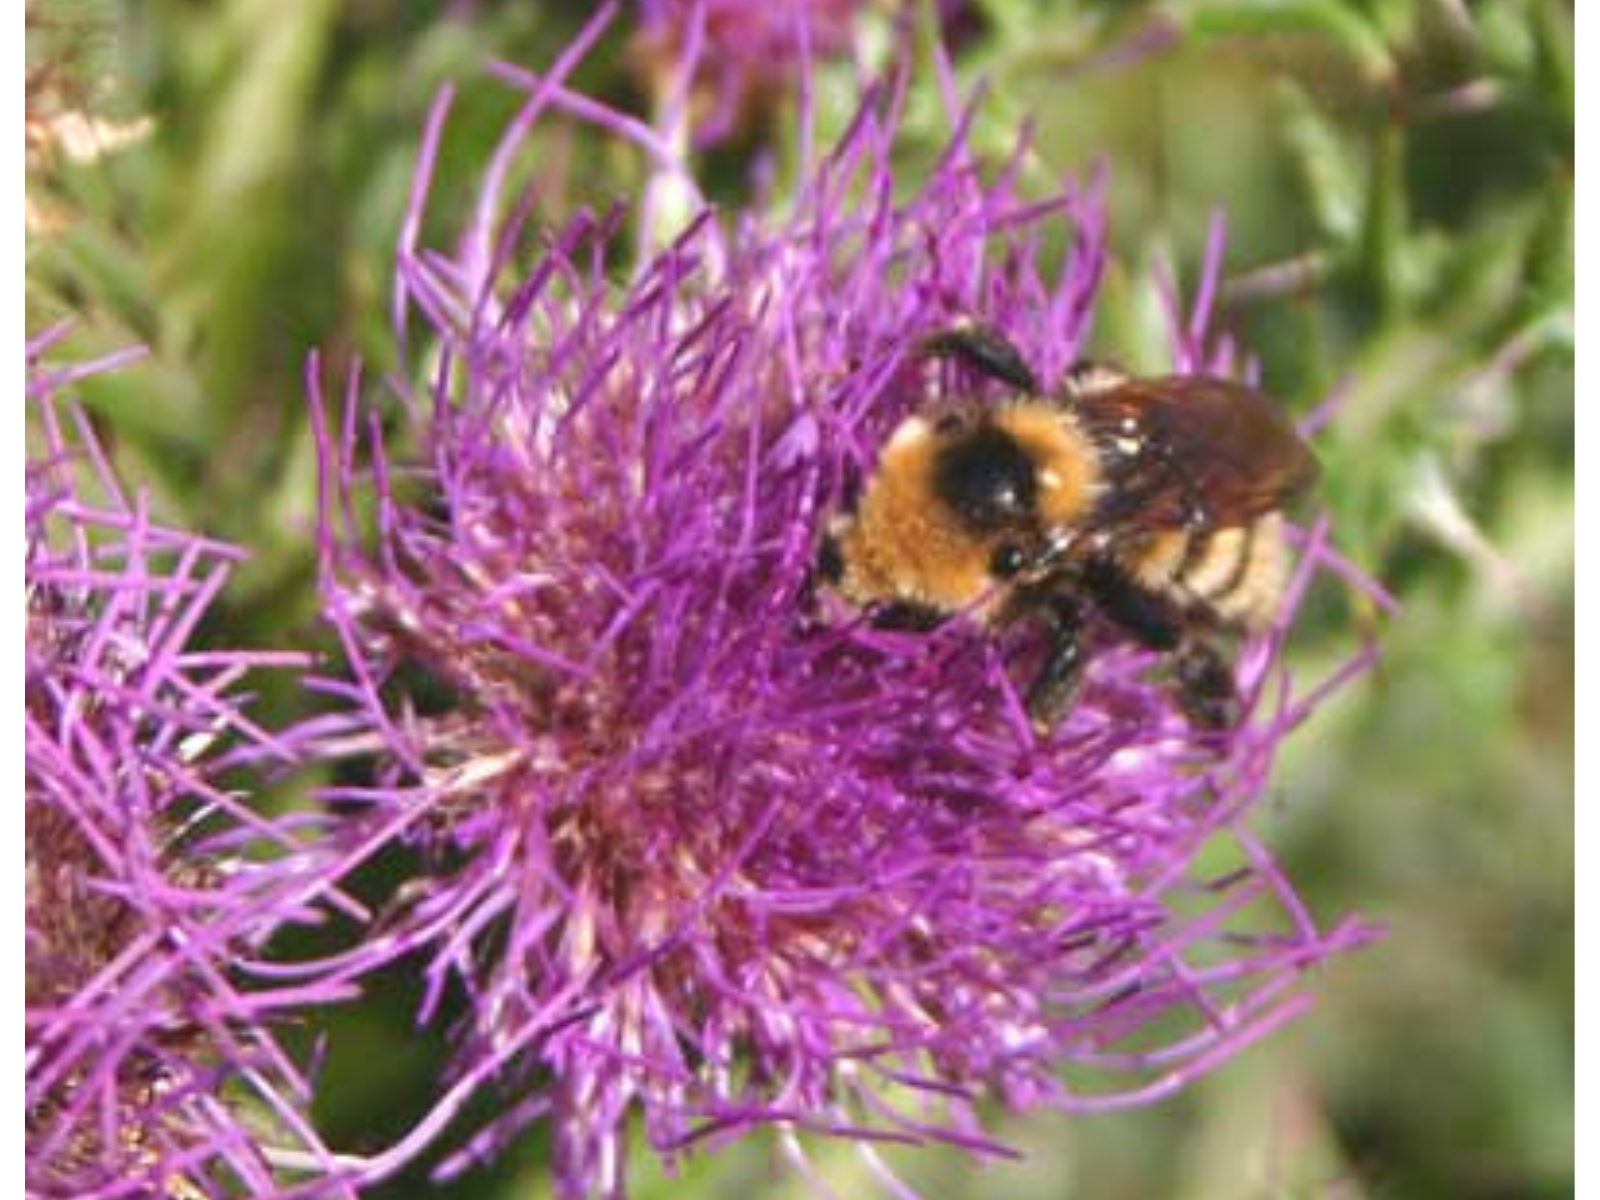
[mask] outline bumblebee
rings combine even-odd
[[[1281,409],[1263,394],[1242,384],[1201,374],[1141,379],[1100,363],[1079,362],[1052,393],[1042,392],[1021,353],[994,329],[970,324],[937,333],[918,345],[922,357],[957,361],[1011,390],[1006,401],[938,403],[907,418],[890,436],[854,506],[829,522],[817,566],[823,581],[885,625],[926,629],[964,613],[993,631],[1032,621],[1047,634],[1043,657],[1025,695],[1035,730],[1047,735],[1071,709],[1084,672],[1086,626],[1097,616],[1125,636],[1168,657],[1180,709],[1197,728],[1227,729],[1239,716],[1233,668],[1223,646],[1269,626],[1289,574],[1282,509],[1314,484],[1318,463]]]

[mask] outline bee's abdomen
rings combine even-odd
[[[1267,627],[1274,617],[1286,583],[1288,562],[1281,515],[1271,512],[1246,525],[1210,530],[1175,530],[1152,539],[1142,547],[1132,573],[1144,586],[1165,594],[1185,610],[1207,618],[1220,625],[1253,632]]]

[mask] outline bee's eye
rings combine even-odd
[[[963,426],[963,422],[960,416],[954,413],[946,413],[935,420],[934,429],[936,434],[947,436],[960,431]]]
[[[1027,563],[1027,556],[1021,548],[1011,543],[1003,543],[995,551],[991,559],[990,572],[1000,579],[1011,578],[1020,572]]]

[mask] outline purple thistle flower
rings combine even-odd
[[[1016,186],[1022,157],[985,172],[967,150],[968,109],[938,163],[913,180],[891,166],[905,89],[875,92],[839,145],[809,172],[788,215],[748,214],[730,228],[709,213],[622,283],[613,274],[621,215],[580,217],[547,236],[529,229],[530,202],[502,204],[504,164],[542,111],[558,107],[660,151],[636,124],[563,87],[572,53],[533,89],[495,161],[459,250],[441,254],[414,245],[449,97],[434,110],[397,273],[401,310],[429,339],[427,382],[390,413],[365,401],[357,374],[336,414],[310,368],[321,453],[324,611],[343,637],[351,674],[322,684],[348,702],[377,780],[334,796],[373,823],[368,839],[404,838],[427,854],[360,958],[422,957],[428,1020],[453,985],[471,998],[454,1083],[382,1170],[435,1134],[488,1079],[523,1097],[438,1169],[451,1175],[538,1118],[552,1121],[560,1195],[622,1195],[630,1125],[665,1159],[766,1126],[804,1170],[803,1134],[852,1138],[878,1171],[877,1144],[945,1142],[1005,1154],[981,1126],[979,1101],[1088,1113],[1165,1097],[1305,1009],[1304,971],[1367,936],[1353,921],[1321,929],[1246,825],[1283,740],[1363,658],[1309,692],[1293,690],[1277,655],[1298,600],[1318,569],[1346,570],[1318,527],[1308,532],[1281,623],[1240,664],[1248,717],[1223,747],[1197,745],[1134,649],[1098,654],[1077,709],[1047,742],[1035,739],[1011,683],[1007,651],[960,621],[927,635],[881,632],[811,599],[810,574],[823,518],[872,464],[883,437],[938,384],[908,348],[959,317],[1002,327],[1045,379],[1059,375],[1085,343],[1106,254],[1100,182],[1027,201]],[[1176,332],[1177,367],[1227,367],[1230,350],[1207,335],[1220,234],[1189,318]],[[1041,239],[1062,232],[1071,245],[1058,271],[1046,274]],[[385,448],[393,414],[421,448],[415,458]]]
[[[705,147],[726,139],[804,76],[808,64],[847,53],[869,0],[780,0],[755,4],[739,0],[640,0],[640,29],[633,48],[634,59],[651,88],[665,106],[684,112],[697,143]]]
[[[26,934],[27,1188],[29,1197],[110,1200],[114,1197],[346,1196],[333,1162],[303,1118],[309,1085],[269,1030],[289,1009],[342,998],[343,987],[246,987],[241,981],[274,931],[310,917],[316,856],[296,823],[255,812],[232,788],[234,766],[246,755],[287,756],[286,749],[246,715],[241,680],[250,670],[303,666],[302,656],[193,648],[189,643],[239,555],[227,546],[153,523],[143,494],[129,495],[114,476],[81,411],[60,396],[77,378],[120,365],[131,353],[70,369],[49,368],[43,358],[60,334],[52,332],[27,346],[28,391],[39,436],[26,479]]]

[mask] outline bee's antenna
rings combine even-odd
[[[1015,345],[993,326],[967,321],[920,339],[915,348],[919,356],[940,359],[955,358],[974,370],[1008,384],[1018,392],[1037,395],[1038,387],[1035,375]]]

